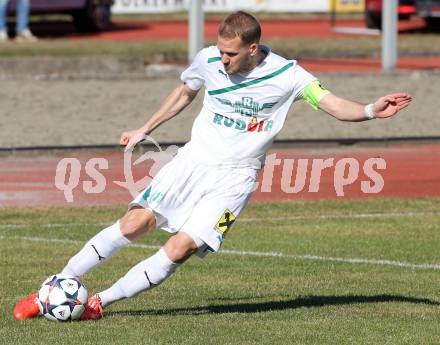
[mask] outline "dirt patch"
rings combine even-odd
[[[164,79],[122,80],[4,80],[0,89],[1,106],[0,111],[0,147],[113,144],[117,143],[121,131],[141,126],[160,104],[169,91],[179,83],[178,77]],[[372,102],[378,97],[389,92],[404,91],[411,93],[414,97],[414,103],[398,117],[387,120],[378,120],[361,123],[342,123],[319,111],[315,111],[303,102],[297,102],[291,109],[286,123],[278,139],[302,139],[368,137],[427,136],[440,136],[440,124],[438,92],[436,85],[440,85],[440,75],[433,73],[412,72],[386,76],[377,74],[353,75],[318,74],[323,84],[337,95],[362,102]],[[152,136],[160,142],[183,142],[189,140],[192,123],[201,106],[203,93],[181,114],[155,131]]]

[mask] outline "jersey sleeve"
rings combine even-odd
[[[311,107],[315,109],[319,109],[319,103],[322,98],[326,95],[330,93],[330,91],[326,90],[321,84],[319,80],[300,66],[296,66],[294,78],[294,85],[295,101],[301,99],[306,101]]]
[[[317,78],[297,64],[296,63],[293,73],[293,87],[294,97],[295,101],[299,100],[304,99],[304,91],[307,86],[311,83],[317,80]]]
[[[182,73],[180,78],[189,88],[195,91],[199,90],[204,86],[205,82],[203,59],[204,54],[202,49],[195,57],[193,61],[190,66],[185,69]]]

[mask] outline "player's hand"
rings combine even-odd
[[[120,139],[120,145],[125,146],[125,152],[126,152],[132,148],[137,144],[145,139],[146,136],[144,132],[139,130],[135,130],[131,131],[123,132]]]
[[[410,104],[412,100],[412,96],[407,93],[396,93],[392,94],[379,98],[374,104],[374,110],[377,118],[385,118],[390,117],[396,114],[397,112],[406,107]]]

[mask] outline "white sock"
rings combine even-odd
[[[143,291],[157,286],[170,276],[170,275],[181,265],[170,260],[162,247],[157,253],[145,260],[139,263],[129,270],[126,275],[117,281],[111,288],[99,293],[103,306],[106,306],[120,299],[133,297]]]
[[[112,256],[118,249],[131,243],[132,242],[122,235],[120,228],[119,221],[100,232],[91,239],[85,245],[76,255],[71,258],[65,268],[63,269],[62,274],[79,277],[90,271],[95,266],[111,258]]]

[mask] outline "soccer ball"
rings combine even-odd
[[[54,321],[67,321],[79,319],[85,309],[88,295],[86,288],[77,278],[58,274],[45,279],[39,291],[38,300],[39,309],[41,314],[48,319]]]

